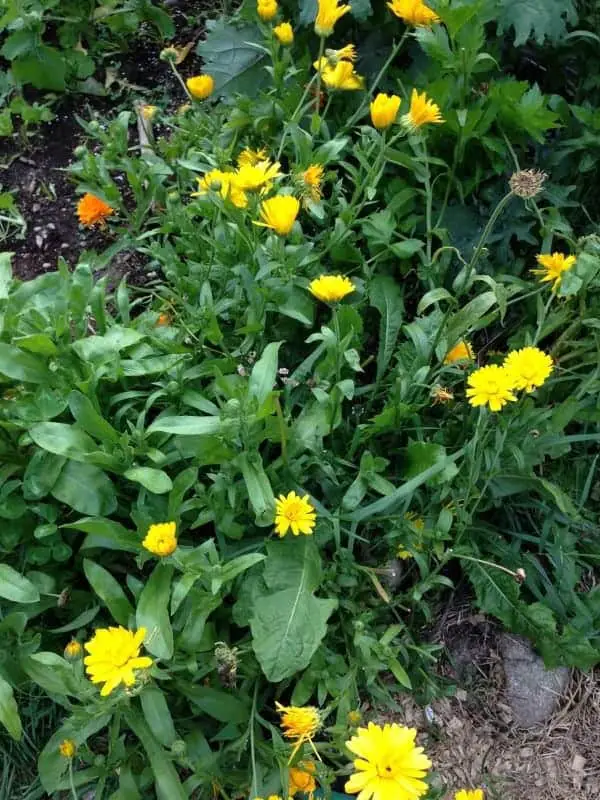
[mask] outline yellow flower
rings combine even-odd
[[[84,661],[88,675],[93,683],[105,683],[101,691],[101,696],[108,696],[121,682],[128,688],[135,683],[135,670],[149,668],[153,662],[151,658],[138,655],[147,631],[141,627],[136,633],[120,626],[96,630],[92,639],[84,645],[89,655],[85,657]]]
[[[152,121],[158,112],[159,111],[158,106],[154,105],[146,104],[140,107],[140,112],[144,120],[148,121]]]
[[[571,255],[567,256],[562,253],[555,252],[551,254],[542,254],[537,256],[537,261],[542,269],[537,269],[531,270],[532,274],[539,275],[542,282],[553,282],[552,290],[556,292],[561,284],[563,273],[572,269],[576,262],[576,257]]]
[[[479,788],[474,790],[462,789],[456,792],[454,796],[454,800],[484,800],[484,791]]]
[[[413,89],[411,96],[411,103],[409,112],[403,116],[403,120],[404,124],[410,131],[414,131],[426,124],[440,124],[444,122],[439,106],[430,99],[428,99],[426,93],[419,94],[417,90]]]
[[[96,225],[104,226],[108,217],[114,214],[114,209],[98,197],[90,193],[86,193],[79,201],[77,207],[77,213],[80,223],[88,228]]]
[[[257,12],[262,21],[268,22],[273,19],[276,15],[278,11],[278,3],[274,0],[257,0]]]
[[[198,191],[191,194],[193,197],[205,195],[212,191],[218,191],[223,199],[228,199],[238,208],[245,208],[248,204],[248,199],[245,193],[237,185],[236,180],[236,174],[232,172],[226,172],[215,169],[207,173],[201,178],[197,178],[198,186]]]
[[[514,381],[512,375],[503,367],[496,365],[490,365],[481,368],[472,373],[468,379],[469,388],[465,391],[470,403],[473,407],[488,405],[491,411],[500,411],[504,405],[517,399],[513,391],[514,387]]]
[[[325,57],[319,61],[314,62],[314,67],[320,71],[323,83],[330,89],[344,90],[349,91],[362,89],[364,86],[364,78],[356,73],[351,62],[347,61],[341,60],[333,67]]]
[[[281,44],[285,46],[289,46],[293,44],[294,38],[293,28],[289,22],[283,22],[273,28],[273,33]]]
[[[82,645],[78,641],[73,639],[65,646],[64,653],[65,658],[70,660],[74,660],[78,658],[82,655],[83,650]]]
[[[305,199],[309,200],[316,203],[321,199],[322,195],[321,187],[324,170],[323,164],[312,164],[300,174],[300,182],[304,191]]]
[[[294,742],[295,746],[289,761],[291,761],[298,750],[305,742],[309,742],[313,748],[312,741],[322,724],[320,713],[316,707],[309,706],[303,707],[292,706],[286,707],[277,702],[276,704],[277,710],[281,717],[281,725],[284,737]]]
[[[65,739],[59,743],[59,749],[60,755],[67,759],[72,759],[75,754],[76,750],[76,745],[74,741],[70,739]]]
[[[359,757],[354,762],[355,771],[346,784],[345,791],[349,793],[359,793],[360,800],[416,800],[425,794],[429,788],[423,780],[431,766],[431,762],[421,747],[415,746],[416,730],[395,724],[387,724],[383,727],[370,723],[367,728],[359,728],[356,735],[346,742],[347,748]]]
[[[396,95],[388,95],[380,92],[370,104],[371,119],[374,127],[380,130],[388,128],[395,122],[401,102],[401,98]]]
[[[306,761],[300,761],[296,767],[290,768],[289,773],[289,783],[288,790],[290,797],[294,797],[296,793],[312,794],[316,788],[316,782],[314,776],[316,772],[316,766],[314,762]]]
[[[387,4],[394,14],[407,24],[418,26],[431,26],[432,24],[440,21],[440,17],[421,0],[393,0]]]
[[[314,279],[309,285],[309,291],[318,299],[324,302],[338,302],[350,293],[356,290],[351,280],[344,276],[339,275],[322,275],[318,278]]]
[[[310,504],[308,494],[301,497],[293,491],[286,496],[280,495],[276,502],[276,507],[274,524],[277,534],[283,538],[290,528],[294,537],[300,534],[311,535],[316,524],[316,513],[314,507]]]
[[[185,115],[191,108],[191,104],[189,103],[184,103],[179,106],[176,111],[177,116],[178,115]]]
[[[516,389],[524,389],[527,393],[531,393],[538,387],[543,385],[553,370],[553,362],[552,357],[536,347],[526,347],[509,353],[504,362],[503,366],[510,374],[513,380],[513,384]]]
[[[160,557],[164,557],[173,553],[177,547],[176,526],[176,522],[166,522],[168,523],[151,524],[142,543],[142,544],[148,551]]]
[[[186,82],[187,89],[194,98],[200,100],[204,100],[212,94],[214,90],[214,80],[212,76],[208,75],[198,75],[187,79]]]
[[[260,162],[263,162],[267,160],[267,153],[266,149],[262,148],[258,150],[254,150],[250,148],[246,148],[238,155],[237,161],[238,167],[247,166],[254,166]]]
[[[451,364],[458,361],[469,360],[474,360],[474,353],[471,344],[465,340],[460,340],[447,354],[444,360],[444,364]]]
[[[357,55],[355,44],[349,44],[340,49],[325,49],[325,56],[328,62],[334,67],[340,60],[344,60],[353,62],[356,61]]]
[[[339,0],[318,0],[318,8],[315,23],[315,31],[318,36],[325,38],[332,34],[335,25],[339,19],[351,10],[351,5],[348,4],[338,5]]]
[[[272,185],[273,180],[281,175],[279,162],[272,163],[267,159],[252,164],[246,162],[240,166],[234,177],[235,186],[244,191],[255,191],[264,189],[268,190]]]
[[[261,203],[260,212],[262,222],[255,222],[254,224],[274,230],[278,235],[283,236],[288,235],[291,231],[293,227],[300,208],[300,203],[298,199],[290,195],[277,195]]]
[[[404,519],[410,527],[412,527],[414,531],[421,534],[425,527],[425,522],[423,518],[419,517],[413,512],[406,512],[404,515]],[[406,560],[412,558],[414,554],[410,551],[406,550],[404,544],[400,544],[396,554],[399,559]],[[422,544],[417,542],[413,545],[415,550],[422,550]]]

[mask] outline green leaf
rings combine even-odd
[[[271,593],[256,597],[250,624],[253,640],[253,649],[267,679],[272,682],[282,681],[305,669],[327,632],[327,620],[337,606],[337,599],[318,599],[313,595],[321,580],[320,558],[315,545],[308,540],[267,543],[268,556],[265,567],[264,580]]]
[[[65,465],[51,491],[52,496],[74,509],[80,513],[92,516],[102,516],[110,514],[116,510],[117,502],[115,490],[111,481],[103,471],[91,464],[79,463],[69,460]]]
[[[173,567],[169,565],[158,563],[143,589],[138,602],[136,617],[137,628],[144,627],[146,631],[145,648],[155,657],[167,660],[173,656],[173,633],[168,612]]]
[[[133,532],[127,529],[118,522],[100,517],[86,517],[69,524],[65,524],[61,527],[82,531],[88,534],[80,550],[96,548],[139,553],[141,544],[139,537]]]
[[[40,780],[45,791],[51,795],[58,790],[62,776],[68,767],[68,762],[60,753],[58,744],[65,739],[72,739],[78,747],[83,746],[87,739],[97,733],[108,724],[111,718],[111,714],[99,714],[96,709],[91,709],[87,720],[80,715],[77,719],[72,718],[68,720],[50,737],[39,757],[37,766]]]
[[[114,326],[103,336],[97,335],[75,342],[72,346],[79,357],[84,361],[88,361],[103,360],[109,358],[114,358],[121,350],[126,349],[136,344],[143,338],[143,334],[131,328],[126,328],[118,326]]]
[[[247,704],[240,698],[221,690],[215,689],[207,686],[193,685],[181,689],[188,699],[204,713],[221,722],[231,722],[241,724],[247,722],[250,714],[250,710]]]
[[[203,417],[197,416],[178,416],[174,417],[164,417],[159,419],[150,426],[147,430],[148,435],[152,433],[159,432],[185,436],[204,436],[215,435],[221,433],[224,426],[223,420],[216,416],[209,416]]]
[[[406,478],[414,478],[437,463],[442,462],[446,463],[446,469],[440,474],[436,476],[435,483],[444,482],[449,480],[456,474],[457,469],[455,464],[446,462],[446,449],[441,445],[433,443],[416,441],[409,443],[405,450],[405,470],[404,474]]]
[[[0,676],[0,721],[4,726],[9,734],[14,740],[19,741],[22,735],[22,726],[18,710],[17,704],[14,698],[13,690],[9,683]]]
[[[542,46],[548,37],[552,42],[560,42],[567,32],[566,23],[576,24],[578,17],[575,5],[572,0],[499,0],[498,25],[501,31],[506,31],[513,26],[515,32],[514,45],[519,46],[525,44],[531,35]]]
[[[11,263],[14,253],[8,252],[2,252],[0,255],[0,301],[9,297],[9,288],[13,280]]]
[[[73,665],[57,654],[52,652],[39,652],[20,660],[21,665],[29,677],[49,694],[68,695],[75,696],[81,691],[73,670]]]
[[[249,455],[244,453],[239,456],[236,463],[240,466],[248,494],[249,500],[256,517],[256,524],[263,527],[273,524],[275,505],[275,499],[269,479],[264,470],[260,454]]]
[[[38,384],[51,384],[51,374],[42,360],[31,354],[24,352],[18,348],[0,341],[0,373],[14,380],[19,381]]]
[[[125,720],[146,751],[155,780],[157,800],[188,800],[189,794],[183,788],[174,765],[164,752],[161,746],[152,733],[145,720],[133,708],[129,708],[124,711]]]
[[[72,414],[79,426],[89,434],[102,442],[110,444],[118,443],[120,439],[120,434],[105,420],[94,406],[89,398],[79,391],[73,390],[68,397],[68,403]]]
[[[124,477],[140,484],[149,491],[155,494],[164,494],[171,491],[173,485],[169,476],[163,471],[158,469],[146,467],[135,467],[128,470],[124,473]]]
[[[248,387],[248,392],[250,397],[254,397],[257,401],[259,406],[263,404],[271,392],[276,381],[278,362],[278,352],[282,342],[272,342],[266,346],[260,358],[253,367],[249,380]]]
[[[39,591],[34,584],[7,564],[0,564],[0,597],[18,603],[37,603],[40,599]]]
[[[205,39],[198,44],[197,52],[204,62],[204,70],[215,79],[215,93],[228,96],[238,93],[254,96],[266,77],[266,73],[262,63],[265,59],[264,46],[264,38],[258,27],[249,25],[237,27],[227,18],[214,21],[208,21],[206,26],[208,31]]]
[[[117,622],[124,627],[128,627],[130,616],[134,615],[134,610],[119,583],[105,568],[88,559],[83,559],[83,566],[84,572],[91,587],[97,596],[101,599]]]
[[[76,427],[62,423],[52,422],[43,422],[33,426],[30,430],[30,436],[39,447],[51,453],[80,461],[86,462],[90,454],[98,451],[98,446],[88,434]]]
[[[54,91],[63,91],[66,87],[65,81],[66,71],[66,65],[63,56],[57,49],[37,43],[34,54],[21,57],[13,61],[11,67],[14,76],[20,83],[30,83],[38,89],[46,89]]]
[[[380,313],[379,341],[376,378],[378,382],[385,373],[392,357],[402,323],[404,310],[402,292],[397,282],[389,276],[377,276],[369,286],[369,294],[370,304]]]
[[[147,685],[140,695],[140,699],[144,715],[150,729],[161,744],[166,747],[171,747],[175,740],[178,738],[167,702],[163,693],[157,685]]]

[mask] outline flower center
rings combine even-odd
[[[286,508],[285,516],[291,521],[297,521],[302,515],[301,505],[296,502],[290,502]]]
[[[378,777],[387,778],[393,778],[393,770],[391,765],[388,764],[384,765],[378,765],[377,770]]]

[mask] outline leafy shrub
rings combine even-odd
[[[357,724],[362,698],[391,707],[398,684],[424,698],[443,689],[432,670],[440,650],[427,633],[450,591],[469,582],[479,607],[534,642],[548,663],[589,667],[599,661],[599,594],[589,578],[600,554],[597,532],[598,358],[600,241],[569,198],[570,188],[540,173],[554,164],[545,142],[560,123],[555,101],[536,86],[501,73],[497,40],[485,38],[488,22],[508,26],[496,3],[439,3],[440,24],[406,30],[390,13],[359,2],[336,26],[335,44],[347,45],[343,31],[372,27],[354,65],[349,50],[329,53],[310,31],[298,32],[296,45],[284,46],[249,6],[233,22],[219,21],[201,48],[223,101],[192,102],[174,113],[151,109],[142,146],[133,146],[131,113],[83,124],[88,138],[71,170],[82,194],[80,219],[101,224],[111,242],[105,254],[85,253],[72,275],[65,266],[25,284],[12,281],[8,254],[0,262],[2,426],[1,545],[2,720],[13,737],[21,732],[15,696],[34,681],[62,707],[65,717],[38,759],[41,782],[48,793],[94,785],[97,795],[168,797],[286,795],[293,763],[309,759],[318,721],[324,723],[315,775],[323,788],[350,774],[342,745]],[[95,275],[118,251],[140,251],[160,278],[132,294],[123,281],[112,293]],[[289,744],[278,725],[277,703],[319,706],[322,720],[305,708],[308,734]],[[125,687],[111,687],[108,626],[144,630],[138,639],[119,633]],[[386,89],[401,98],[400,110],[384,98],[371,125],[367,95],[359,89],[321,92],[337,80],[359,87],[363,75],[370,90]],[[384,19],[393,50],[369,50]],[[81,642],[88,642],[96,672],[81,664]],[[527,362],[519,374],[503,365],[508,354]],[[314,5],[301,3],[299,23],[312,22]]]

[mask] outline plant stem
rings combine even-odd
[[[69,785],[73,800],[78,800],[78,796],[77,791],[75,786],[73,768],[73,762],[71,758],[69,761],[69,767],[68,771],[69,775]]]
[[[258,688],[258,679],[255,684],[250,722],[250,749],[252,772],[251,796],[255,798],[258,793],[257,774],[256,763],[255,743],[254,732],[254,726],[257,702]]]
[[[541,335],[543,326],[546,320],[549,309],[554,298],[554,292],[551,291],[548,299],[544,307],[538,323],[533,341],[533,345],[537,345],[539,339]]]
[[[175,64],[170,58],[168,62],[174,74],[182,87],[184,92],[190,101],[193,101],[193,98],[175,65]]]
[[[322,66],[321,62],[323,58],[325,42],[325,37],[320,37],[319,52],[317,62],[317,82],[316,93],[315,110],[320,123],[320,111],[321,96]]]
[[[311,88],[318,76],[318,73],[313,75],[306,85],[303,93],[290,119],[289,123],[296,123],[296,117],[302,110],[307,96]],[[283,131],[281,139],[276,158],[278,162],[281,156],[287,135],[288,127],[286,126]]]
[[[515,580],[519,580],[519,576],[516,572],[496,563],[485,560],[461,554],[456,554],[450,549],[446,552],[452,555],[452,557],[488,566],[504,572],[514,578]]]
[[[478,262],[487,241],[498,219],[513,196],[512,190],[499,201],[483,231],[473,255],[467,267],[465,278],[459,295],[467,288],[472,274]]]

